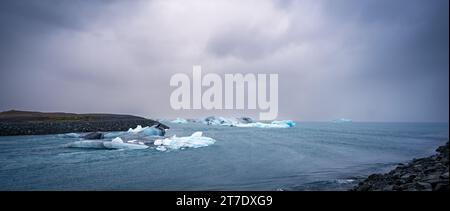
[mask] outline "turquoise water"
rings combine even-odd
[[[181,124],[170,124],[169,135],[188,136],[197,131],[202,131],[204,136],[210,137],[216,140],[214,144],[200,148],[188,148],[177,150],[159,151],[154,148],[139,150],[101,150],[68,148],[64,145],[80,139],[56,135],[0,137],[0,190],[345,190],[353,186],[363,177],[376,172],[386,172],[399,162],[405,162],[413,158],[431,155],[438,146],[447,142],[449,125],[445,123],[326,123],[298,122],[296,127],[284,129],[242,128],[219,126],[209,126],[197,123]]]

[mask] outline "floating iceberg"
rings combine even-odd
[[[281,121],[274,121],[270,124],[274,125],[278,125],[283,127],[284,128],[294,127],[297,124],[294,121],[290,120],[283,120]]]
[[[160,151],[173,150],[190,147],[193,148],[205,147],[213,144],[217,141],[209,137],[202,136],[202,132],[196,132],[191,135],[192,136],[184,137],[178,137],[174,136],[170,138],[162,139],[155,140],[154,145],[158,147],[155,148]]]
[[[128,128],[130,129],[126,132],[131,133],[138,133],[144,131],[147,127],[148,129],[148,126],[144,128],[140,125],[137,125],[137,127],[133,129],[134,128]]]
[[[233,126],[239,123],[237,120],[229,119],[223,117],[219,117],[211,116],[202,120],[201,122],[208,125],[212,125],[229,126]]]
[[[103,144],[104,141],[97,141],[89,140],[86,140],[82,141],[77,141],[70,143],[67,144],[67,147],[72,148],[79,148],[96,149],[105,149],[105,148]]]
[[[171,123],[175,123],[180,124],[188,123],[188,121],[186,119],[178,118],[172,121],[171,122]]]
[[[124,143],[122,139],[119,137],[114,138],[111,142],[116,143]]]
[[[80,138],[81,136],[81,134],[77,133],[67,133],[63,134],[59,134],[59,136],[66,138]]]
[[[165,132],[164,129],[160,129],[152,126],[152,127],[147,126],[145,127],[140,126],[142,125],[138,125],[137,127],[133,129],[134,128],[128,128],[130,129],[126,132],[134,134],[141,133],[148,136],[163,136]]]
[[[98,149],[145,149],[149,147],[150,146],[144,145],[142,142],[134,143],[138,141],[134,140],[130,141],[127,141],[132,143],[125,143],[120,137],[116,137],[111,141],[91,141],[93,140],[78,141],[67,144],[67,147],[73,148],[77,148]]]
[[[287,128],[294,127],[296,123],[290,120],[285,120],[283,121],[274,121],[271,123],[263,123],[259,122],[244,124],[240,124],[234,125],[237,127],[247,127],[266,128]]]
[[[352,120],[350,119],[343,118],[339,119],[336,119],[331,122],[338,123],[343,123],[352,122]]]
[[[145,149],[149,148],[149,146],[142,144],[129,143],[125,143],[120,137],[118,137],[109,142],[104,142],[103,145],[108,149]],[[132,140],[135,141],[137,140]]]
[[[275,121],[274,121],[270,123],[254,122],[251,118],[246,117],[235,119],[229,119],[222,117],[217,117],[211,116],[213,117],[208,117],[202,120],[203,123],[209,125],[231,126],[238,127],[246,127],[267,128],[288,128],[293,127],[295,126],[295,122],[291,120]]]
[[[104,138],[107,138],[108,139],[117,137],[127,134],[127,132],[109,132],[104,134]]]

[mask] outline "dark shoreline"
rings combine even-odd
[[[63,113],[47,113],[39,112],[19,111],[11,110],[13,111],[0,112],[0,136],[31,135],[59,134],[66,133],[77,133],[103,131],[124,131],[137,126],[137,125],[146,126],[151,126],[160,124],[158,121],[130,115],[106,114],[85,114]],[[161,128],[168,128],[167,126],[161,124]]]
[[[436,149],[437,154],[424,158],[414,159],[406,164],[400,164],[393,170],[385,174],[373,174],[353,188],[351,191],[445,191],[449,192],[449,141],[446,144]]]

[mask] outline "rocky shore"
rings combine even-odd
[[[438,154],[425,158],[415,159],[406,164],[400,164],[393,170],[386,174],[373,174],[353,188],[352,191],[449,191],[449,143],[443,146],[441,146],[436,150]]]
[[[85,114],[63,113],[48,113],[10,110],[12,111],[0,112],[0,136],[25,135],[34,135],[53,134],[86,132],[105,131],[124,131],[137,126],[137,125],[146,126],[151,126],[160,124],[158,121],[130,115],[104,114]],[[162,128],[168,128],[167,126],[161,125]]]

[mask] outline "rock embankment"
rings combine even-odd
[[[387,174],[372,174],[365,180],[359,183],[356,187],[351,190],[356,191],[449,191],[449,143],[443,146],[441,146],[436,150],[438,154],[428,157],[413,160],[407,164],[401,164]]]
[[[138,125],[145,126],[151,126],[160,124],[159,122],[153,120],[135,116],[128,115],[106,114],[84,114],[62,113],[47,113],[37,112],[19,111],[11,110],[13,111],[0,112],[0,136],[25,135],[59,134],[64,133],[77,133],[84,132],[107,131],[124,131],[130,128],[134,128]],[[161,128],[167,129],[168,127],[161,124]]]

